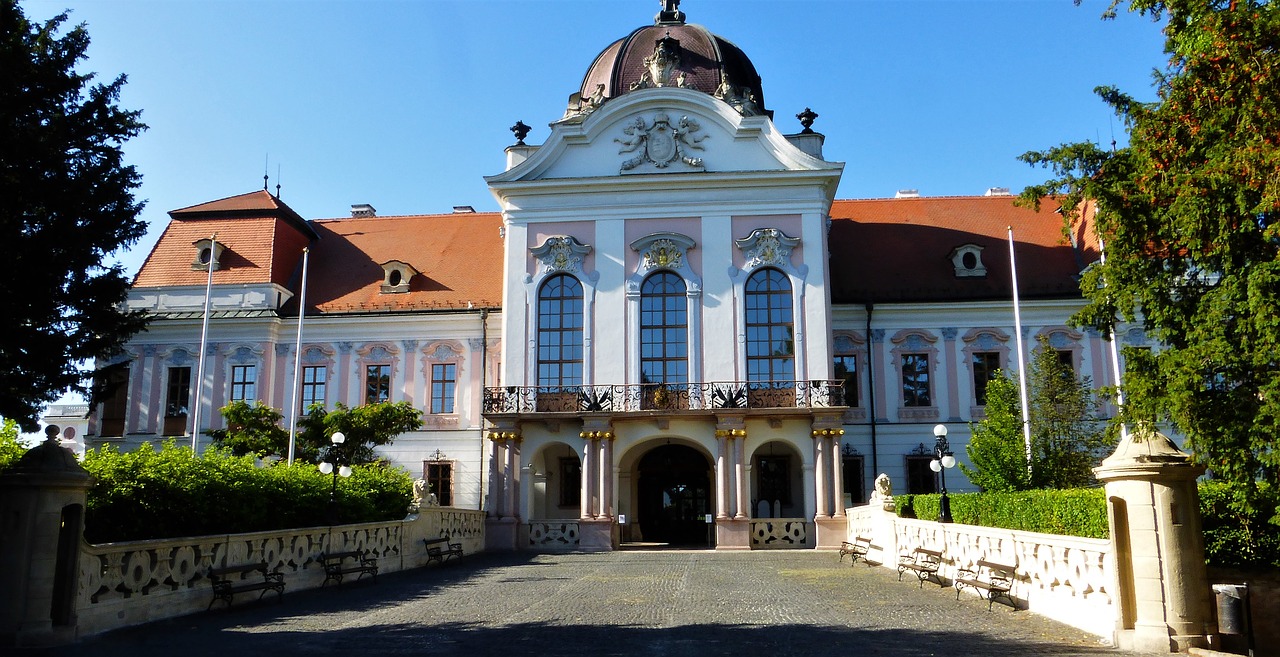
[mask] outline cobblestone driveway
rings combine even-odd
[[[985,603],[967,595],[957,602],[953,590],[898,580],[891,570],[838,563],[835,553],[806,551],[723,553],[702,551],[624,552],[556,555],[482,554],[439,567],[382,575],[377,583],[364,582],[314,591],[286,593],[283,603],[250,604],[125,630],[69,647],[23,653],[43,657],[163,657],[325,655],[368,657],[383,655],[515,656],[539,654],[681,656],[726,655],[885,656],[1120,655],[1090,635],[1026,612],[999,605],[989,613]]]

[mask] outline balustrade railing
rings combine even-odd
[[[741,408],[747,409],[824,408],[840,407],[844,405],[842,380],[809,380],[803,381],[679,383],[675,384],[635,384],[556,386],[521,386],[489,387],[484,390],[483,413],[487,415],[545,413],[672,411],[679,412]]]

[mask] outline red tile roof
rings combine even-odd
[[[443,309],[499,308],[502,299],[503,241],[500,235],[501,217],[498,213],[454,213],[456,214],[350,218],[315,221],[313,225],[321,237],[311,251],[307,307],[325,313],[406,311]],[[384,276],[382,264],[393,260],[407,263],[420,273],[410,280],[409,291],[404,293],[381,293]],[[286,306],[286,313],[296,311]]]
[[[911,302],[1006,299],[1012,296],[1007,226],[1014,230],[1020,293],[1023,298],[1079,297],[1076,275],[1093,257],[1092,249],[1079,253],[1064,238],[1062,216],[1054,211],[1059,206],[1047,199],[1038,212],[1014,206],[1014,197],[1006,196],[976,197],[929,197],[834,201],[831,211],[832,225],[829,238],[832,303]],[[984,278],[958,278],[951,257],[954,248],[970,243],[983,247],[982,262],[988,272]]]

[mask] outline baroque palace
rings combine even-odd
[[[610,44],[595,58],[544,144],[525,144],[526,126],[517,124],[504,171],[485,178],[502,211],[488,214],[461,207],[447,215],[379,216],[370,205],[353,206],[350,218],[304,219],[265,189],[178,209],[137,275],[128,304],[152,315],[151,329],[134,337],[116,372],[112,396],[94,407],[86,442],[128,446],[223,426],[218,409],[232,400],[261,401],[291,416],[307,406],[408,400],[421,410],[424,425],[380,450],[387,459],[428,480],[442,505],[487,510],[489,546],[508,549],[609,549],[630,541],[729,548],[836,545],[846,537],[845,508],[865,501],[876,474],[887,473],[898,492],[934,492],[933,425],[947,425],[956,457],[964,462],[969,423],[983,418],[985,384],[996,370],[1018,367],[1007,227],[1014,228],[1026,348],[1040,335],[1078,372],[1101,386],[1112,382],[1103,335],[1071,329],[1064,322],[1082,303],[1076,277],[1098,254],[1081,229],[1064,239],[1060,214],[1016,208],[1008,190],[992,189],[982,196],[926,198],[907,191],[886,199],[834,200],[844,164],[828,160],[808,109],[791,135],[776,124],[752,61],[731,42],[685,19],[676,2],[666,2],[655,21]],[[213,266],[204,381],[197,386],[206,283]],[[951,489],[973,489],[956,469]]]

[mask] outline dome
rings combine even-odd
[[[585,75],[579,92],[571,96],[566,118],[584,116],[609,99],[640,89],[660,87],[678,87],[696,90],[712,95],[728,103],[744,116],[773,115],[765,107],[760,78],[754,66],[739,47],[699,25],[686,23],[684,13],[675,8],[680,3],[666,2],[664,10],[657,15],[654,25],[642,27],[609,45],[595,59]]]

